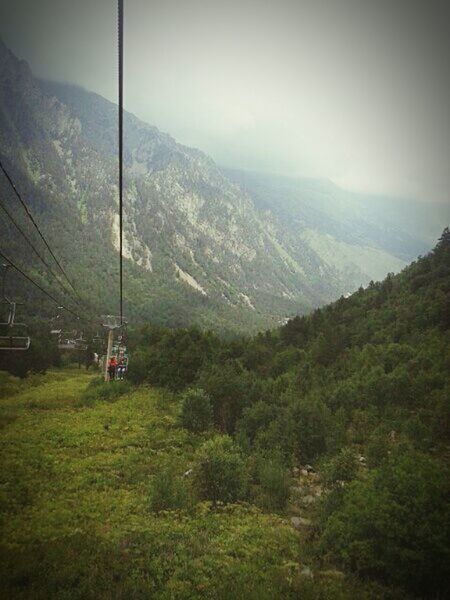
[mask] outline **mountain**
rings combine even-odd
[[[128,375],[130,381],[180,393],[183,424],[195,431],[207,414],[205,429],[230,436],[246,458],[250,489],[239,497],[267,511],[279,510],[301,534],[299,552],[305,551],[311,572],[340,569],[339,580],[349,582],[355,577],[390,587],[380,591],[380,598],[449,598],[448,574],[450,519],[449,420],[450,230],[446,228],[434,250],[401,271],[303,317],[294,317],[285,326],[256,336],[224,341],[208,332],[145,327],[141,330]],[[354,593],[349,589],[329,596],[330,580],[325,593],[316,588],[322,577],[315,577],[313,598],[377,598],[375,591]],[[304,594],[273,593],[270,598],[301,598]],[[217,470],[226,459],[222,448],[216,463]],[[190,465],[195,474],[198,465]]]
[[[2,454],[0,518],[2,525],[0,579],[4,598],[126,599],[131,598],[179,599],[388,600],[449,599],[450,517],[449,420],[450,231],[446,229],[434,251],[397,274],[267,333],[228,340],[197,329],[142,328],[135,340],[127,381],[105,384],[96,374],[65,367],[19,379],[0,370],[0,439]],[[43,369],[42,355],[36,353],[33,371]]]
[[[227,176],[249,194],[259,212],[277,219],[279,234],[292,255],[296,256],[295,242],[300,239],[306,242],[330,268],[335,268],[351,289],[385,277],[388,271],[396,272],[420,254],[426,253],[439,237],[444,225],[450,221],[450,205],[433,205],[433,210],[423,202],[365,195],[344,191],[328,180],[298,179],[233,169],[223,169]]]
[[[213,160],[200,151],[177,143],[173,138],[126,112],[124,116],[125,159],[124,226],[125,314],[132,320],[149,320],[162,325],[183,326],[194,323],[220,330],[250,330],[275,324],[289,315],[306,312],[389,272],[400,270],[414,255],[427,249],[425,243],[398,229],[385,236],[375,217],[366,214],[362,203],[354,220],[345,193],[333,188],[331,196],[317,190],[318,182],[310,184],[315,191],[296,206],[295,198],[272,181],[269,192],[260,193],[255,181],[220,169]],[[99,313],[117,312],[118,299],[117,107],[102,97],[72,85],[35,80],[26,62],[19,60],[0,42],[0,132],[1,158],[71,276],[80,294]],[[2,220],[2,247],[48,289],[58,290],[42,272],[27,247],[7,220]],[[38,293],[14,281],[16,291],[29,296],[31,313],[51,312]],[[1,188],[5,202],[25,227],[29,227],[4,179]],[[333,203],[338,197],[342,211]]]

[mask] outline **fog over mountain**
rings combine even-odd
[[[126,600],[440,600],[449,599],[450,517],[449,419],[450,277],[450,21],[446,4],[429,0],[0,0],[0,421],[0,588],[7,599]]]
[[[198,0],[127,0],[125,20],[125,107],[146,122],[153,123],[186,145],[198,147],[227,167],[288,175],[329,179],[344,188],[396,197],[417,198],[424,202],[449,202],[450,131],[449,34],[448,4],[436,1],[357,2],[350,0],[311,2],[306,0],[205,2]],[[17,0],[13,3],[1,0],[2,12],[0,31],[7,44],[42,78],[79,84],[111,100],[116,100],[116,6],[108,0],[57,0]]]
[[[424,222],[406,221],[394,211],[384,217],[376,207],[381,200],[345,192],[329,181],[292,179],[219,168],[206,153],[177,143],[171,136],[127,113],[125,117],[125,191],[124,248],[127,309],[134,319],[148,319],[171,326],[195,323],[221,329],[246,329],[273,325],[294,314],[303,313],[402,268],[419,254],[428,251],[444,226],[423,218],[433,235],[417,235]],[[118,245],[118,217],[116,177],[117,129],[117,106],[100,96],[76,86],[35,80],[28,66],[0,43],[0,135],[2,158],[58,252],[78,280],[92,304],[111,302],[116,293],[117,273],[115,268]],[[38,268],[11,223],[1,218],[2,246],[38,274]],[[20,222],[23,218],[3,177],[0,184],[5,200]]]

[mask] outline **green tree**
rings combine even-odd
[[[181,414],[181,422],[184,427],[194,432],[200,432],[204,431],[210,427],[212,423],[213,414],[210,397],[203,389],[195,388],[191,388],[182,395]]]
[[[257,484],[254,496],[257,504],[263,508],[270,511],[276,511],[283,510],[286,506],[290,493],[291,478],[288,470],[284,464],[282,457],[275,454],[271,456],[259,454],[256,458],[256,470],[255,477]]]
[[[324,470],[325,481],[329,484],[335,484],[341,482],[348,483],[354,479],[358,471],[358,465],[355,451],[349,447],[345,447],[334,457],[329,461]]]
[[[243,436],[252,444],[258,432],[266,428],[277,417],[277,407],[273,405],[262,401],[259,401],[244,410],[241,418],[238,422],[237,431],[238,429],[238,434]]]
[[[448,565],[450,561],[450,550],[448,545],[450,520],[450,508],[448,504],[449,484],[449,472],[439,462],[417,452],[391,455],[390,460],[371,473],[367,480],[355,480],[346,488],[342,505],[328,518],[321,540],[322,548],[331,554],[346,567],[361,575],[384,579],[388,583],[398,585],[412,592],[429,597],[445,597],[448,592]]]
[[[300,398],[291,404],[290,409],[290,417],[292,424],[296,445],[299,449],[300,453],[300,460],[303,462],[312,462],[327,449],[327,435],[330,419],[330,411],[322,401],[311,398],[307,399]]]
[[[151,510],[157,512],[164,510],[171,510],[185,508],[189,505],[190,500],[189,487],[188,482],[182,478],[173,465],[169,465],[161,470],[153,478],[149,501]]]
[[[229,434],[233,433],[237,421],[240,417],[244,408],[249,404],[250,400],[251,388],[252,382],[248,372],[244,370],[239,361],[235,360],[230,360],[223,364],[214,364],[205,369],[201,372],[197,381],[197,385],[206,391],[210,397],[212,402],[214,415],[214,423],[218,429]]]
[[[222,436],[218,435],[204,443],[199,450],[196,465],[194,469],[194,480],[200,497],[205,500],[211,500],[215,504],[219,501],[227,503],[236,501],[244,496],[246,484],[245,464],[240,451],[229,436]]]

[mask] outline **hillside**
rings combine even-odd
[[[400,599],[448,597],[449,532],[449,368],[450,232],[446,229],[434,251],[396,275],[265,334],[228,341],[196,329],[169,330],[148,325],[133,335],[129,381],[104,384],[97,376],[67,367],[19,380],[3,372],[0,379],[2,466],[2,584],[5,598],[210,598],[273,599]]]
[[[296,543],[295,534],[281,519],[238,506],[214,513],[202,505],[191,514],[153,511],[151,502],[152,492],[159,473],[173,464],[176,478],[188,469],[201,438],[177,427],[176,405],[170,395],[146,389],[124,396],[113,403],[97,403],[94,407],[81,397],[92,376],[68,370],[34,379],[34,386],[2,398],[1,412],[2,474],[1,523],[2,528],[1,559],[2,574],[0,588],[4,597],[15,598],[163,598],[228,597],[227,590],[248,589],[253,573],[265,571],[264,580],[269,586],[285,561],[295,558]],[[240,567],[244,561],[247,572]]]
[[[450,219],[450,205],[433,204],[433,210],[424,202],[365,195],[344,191],[329,181],[299,179],[228,169],[224,173],[250,195],[257,209],[263,214],[271,214],[277,220],[280,233],[284,238],[284,243],[295,257],[296,250],[295,242],[300,239],[307,243],[329,267],[335,268],[352,286],[367,285],[370,281],[383,279],[388,272],[397,272],[419,255],[426,253],[435,243],[445,225]]]
[[[355,227],[351,220],[333,212],[331,202],[324,204],[318,218],[301,226],[283,212],[282,191],[272,190],[270,206],[262,207],[260,200],[225,173],[203,152],[179,144],[171,137],[125,113],[125,236],[124,247],[126,278],[125,309],[129,319],[170,326],[186,326],[192,324],[223,331],[248,331],[276,325],[288,315],[304,313],[399,268],[428,246],[399,231],[384,238],[382,230],[374,219],[366,219],[364,229],[349,237],[348,232]],[[70,85],[37,81],[26,64],[16,58],[0,41],[0,140],[3,160],[64,264],[94,313],[105,312],[105,306],[117,304],[117,260],[118,236],[116,147],[117,107],[100,96]],[[42,283],[53,287],[16,231],[1,214],[2,250],[7,250]],[[33,314],[51,316],[53,311],[40,296],[19,281],[14,288],[24,299],[28,293],[28,310]],[[27,230],[28,225],[3,177],[1,183],[4,201]],[[302,201],[301,212],[318,210]]]
[[[179,391],[190,385],[203,390],[211,400],[213,422],[218,430],[233,436],[255,467],[255,483],[267,487],[257,501],[263,506],[279,506],[291,513],[294,526],[308,530],[320,564],[325,563],[424,598],[445,597],[448,590],[445,574],[449,558],[448,467],[449,439],[449,380],[450,232],[446,229],[434,251],[397,274],[307,316],[294,318],[278,331],[260,334],[256,338],[225,343],[195,332],[143,331],[130,375],[135,381],[145,381]],[[282,469],[293,473],[295,480],[290,495],[282,496]],[[260,459],[278,466],[267,481],[257,469]],[[319,472],[319,483],[301,468],[308,462]]]

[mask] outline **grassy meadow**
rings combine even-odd
[[[312,578],[310,566],[315,559],[308,551],[306,537],[292,527],[288,516],[270,514],[248,503],[213,506],[196,498],[185,472],[193,467],[196,450],[212,433],[194,434],[179,426],[177,397],[166,391],[125,385],[115,397],[97,399],[90,391],[110,389],[98,384],[98,375],[73,368],[65,368],[19,380],[3,373],[1,381],[0,423],[1,465],[1,596],[5,598],[165,598],[350,598],[354,593],[354,584],[329,571]],[[381,597],[373,586],[367,588],[357,584],[358,592],[362,598]],[[170,510],[158,509],[167,495],[176,506]],[[182,496],[177,509],[177,493]]]
[[[33,377],[28,383],[8,384],[9,395],[1,399],[1,424],[0,437],[2,462],[1,489],[3,577],[4,593],[11,597],[60,598],[173,597],[230,597],[257,576],[273,585],[282,585],[296,557],[298,542],[294,531],[278,517],[263,514],[249,506],[231,506],[212,511],[207,503],[196,504],[189,510],[157,512],[151,509],[152,480],[157,472],[171,464],[175,478],[190,468],[194,452],[202,439],[177,426],[177,405],[167,392],[141,388],[112,401],[83,402],[83,392],[95,375],[74,369],[67,369]]]

